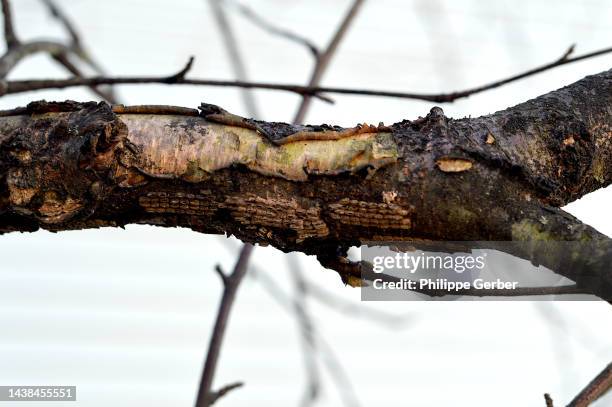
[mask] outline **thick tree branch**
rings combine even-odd
[[[558,261],[568,256],[545,256],[521,249],[517,253],[575,280],[578,288],[607,299],[612,298],[612,276],[608,266],[612,253],[611,240],[555,207],[612,183],[612,70],[585,78],[572,85],[492,115],[458,120],[446,118],[440,108],[434,108],[425,118],[397,123],[389,127],[364,125],[349,129],[330,126],[301,126],[244,119],[211,105],[201,105],[201,111],[168,106],[116,107],[114,112],[107,104],[41,103],[3,113],[0,119],[0,231],[62,230],[141,223],[163,226],[184,226],[200,232],[233,234],[247,242],[273,245],[285,251],[295,250],[328,258],[352,246],[370,242],[408,239],[494,241],[589,241],[580,250],[594,255],[587,264]]]

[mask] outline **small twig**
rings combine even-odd
[[[215,271],[219,276],[222,281],[224,286],[226,286],[228,283],[228,276],[219,264],[216,264],[214,268]]]
[[[313,323],[307,307],[307,283],[304,276],[303,271],[298,261],[291,254],[287,254],[287,260],[288,266],[292,277],[295,289],[295,297],[294,302],[298,323],[302,334],[301,339],[302,350],[307,376],[307,383],[305,391],[301,401],[300,406],[305,407],[313,404],[319,395],[321,385],[316,361],[317,345],[316,339],[313,332]]]
[[[350,406],[358,406],[359,402],[347,373],[335,355],[333,350],[318,331],[314,325],[311,325],[312,334],[318,338],[317,342],[320,346],[320,349],[323,354],[323,360],[331,376],[336,383],[336,387],[345,405]],[[260,270],[251,269],[251,275],[256,277],[266,291],[283,309],[296,315],[297,318],[301,318],[300,314],[300,309],[295,300],[289,297],[276,283],[268,274]]]
[[[314,87],[318,86],[332,58],[358,12],[365,0],[354,0],[348,12],[345,16],[328,45],[322,54],[319,55],[309,81],[308,87]],[[293,120],[294,123],[301,123],[305,120],[306,113],[310,106],[312,99],[310,95],[304,94],[301,102]]]
[[[286,29],[275,26],[260,16],[247,6],[241,3],[234,2],[232,3],[243,16],[244,17],[251,22],[269,33],[286,39],[294,42],[307,48],[314,57],[317,62],[320,57],[320,51],[316,45],[306,38]]]
[[[104,75],[104,70],[100,67],[83,47],[78,33],[74,25],[70,20],[52,0],[41,0],[47,7],[51,15],[58,20],[68,33],[71,40],[71,44],[69,48],[70,52],[68,52],[52,55],[53,59],[76,77],[84,77],[81,71],[69,60],[69,55],[73,54],[93,69],[98,75]],[[90,89],[99,96],[110,103],[114,104],[118,103],[112,88],[105,90],[100,89],[92,85]]]
[[[612,389],[612,363],[611,363],[605,368],[569,403],[567,407],[586,407]]]
[[[223,292],[215,323],[210,340],[207,354],[202,376],[196,401],[196,407],[208,407],[211,403],[210,397],[212,385],[227,325],[236,294],[242,280],[248,268],[248,261],[253,250],[253,246],[249,244],[244,244],[234,268],[231,274],[227,275],[219,268],[214,269],[222,276],[222,280],[224,284]]]
[[[12,20],[12,15],[9,2],[8,0],[2,0],[2,7],[4,27],[4,36],[7,47],[7,49],[12,49],[19,45],[20,43],[15,33]]]
[[[34,41],[26,43],[20,43],[8,49],[5,54],[0,57],[0,78],[5,78],[9,73],[21,60],[30,55],[43,52],[52,56],[70,52],[70,49],[65,45],[49,41]]]
[[[224,386],[220,388],[220,389],[209,394],[209,405],[213,405],[216,401],[225,396],[226,394],[235,389],[242,387],[245,384],[242,382],[235,382],[237,383],[232,383]]]
[[[345,300],[330,291],[327,290],[306,280],[306,292],[312,298],[317,300],[322,304],[340,313],[353,317],[359,317],[366,318],[371,321],[395,329],[400,325],[404,325],[413,320],[413,316],[397,315],[365,306],[362,302],[354,303],[349,300]],[[238,245],[225,238],[222,242],[227,249],[233,254],[238,247]],[[266,273],[256,265],[251,264],[249,268],[254,274],[261,275]]]
[[[102,75],[104,74],[104,70],[96,62],[90,55],[83,46],[82,42],[75,26],[61,9],[51,0],[41,0],[48,8],[51,15],[58,20],[70,36],[71,42],[70,48],[73,54],[75,55],[92,68],[97,74]]]
[[[548,393],[545,393],[544,396],[545,401],[546,405],[546,407],[554,407],[553,399],[551,397]]]
[[[414,316],[397,315],[364,306],[362,302],[353,303],[348,300],[344,300],[333,293],[329,292],[324,289],[305,280],[305,288],[308,296],[318,301],[323,305],[341,314],[352,317],[360,317],[366,319],[371,322],[396,330],[411,322],[414,322]],[[263,270],[255,265],[251,265],[250,268],[254,273],[260,275],[265,274]]]
[[[347,316],[364,318],[368,320],[395,330],[402,326],[414,321],[413,317],[409,315],[397,315],[389,313],[372,308],[365,307],[362,302],[355,303],[345,300],[333,293],[329,292],[322,287],[306,282],[306,289],[309,296],[327,307]]]
[[[191,70],[194,61],[194,57],[192,56],[191,56],[186,64],[180,71],[173,75],[167,77],[165,83],[170,84],[176,83],[185,79],[186,74]]]
[[[41,0],[47,7],[52,16],[58,20],[66,29],[71,39],[73,47],[77,47],[80,48],[81,43],[80,38],[74,26],[67,16],[57,7],[53,1],[49,0]]]
[[[557,63],[562,62],[567,60],[574,51],[576,46],[576,44],[572,44],[566,51],[557,61]]]
[[[216,86],[221,87],[234,87],[252,89],[264,89],[290,92],[300,95],[308,95],[332,103],[331,99],[323,94],[344,94],[421,100],[438,103],[448,103],[510,83],[563,65],[607,54],[612,52],[612,47],[596,51],[542,66],[514,76],[482,86],[458,92],[435,94],[427,94],[350,88],[328,87],[312,87],[288,84],[218,80],[189,79],[185,78],[173,84],[182,85]],[[3,91],[0,95],[26,92],[52,88],[61,89],[80,86],[87,86],[107,84],[113,85],[118,84],[134,84],[167,83],[167,76],[157,77],[112,77],[99,76],[88,78],[76,78],[53,80],[32,80],[4,81]],[[0,73],[2,70],[2,57],[0,61]]]
[[[16,38],[13,27],[11,14],[10,5],[8,0],[2,0],[2,6],[4,19],[5,37],[7,45],[7,50],[4,55],[0,58],[0,78],[5,78],[10,72],[21,60],[30,55],[41,52],[48,53],[51,57],[68,71],[77,77],[84,77],[79,69],[69,60],[68,55],[74,54],[89,65],[99,74],[104,74],[99,68],[82,48],[76,32],[65,16],[59,12],[58,8],[49,0],[44,0],[45,4],[49,7],[53,15],[61,21],[69,32],[72,39],[72,44],[68,46],[52,41],[34,41],[22,43]],[[88,85],[96,94],[111,103],[117,103],[116,99],[111,91],[107,92],[102,90],[97,89],[92,85]]]
[[[248,77],[245,64],[241,55],[236,37],[228,19],[225,14],[221,2],[224,0],[209,0],[217,24],[227,51],[235,77],[238,81],[247,81]],[[260,114],[258,111],[254,95],[243,88],[244,91],[241,94],[244,104],[251,117],[260,118]]]
[[[56,55],[51,55],[53,59],[61,65],[68,71],[76,77],[83,77],[83,75],[79,69],[70,61],[66,53],[61,53]],[[105,91],[95,86],[90,86],[91,91],[103,99],[112,104],[118,103],[114,95],[112,91],[110,92]]]

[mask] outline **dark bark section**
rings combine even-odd
[[[138,223],[171,227],[188,227],[198,232],[234,235],[246,242],[272,245],[284,251],[299,251],[327,258],[364,242],[409,239],[495,241],[520,240],[567,240],[596,242],[597,261],[586,264],[559,265],[552,256],[541,258],[526,252],[519,255],[553,267],[596,295],[612,299],[612,274],[604,267],[612,252],[608,238],[555,208],[612,182],[612,70],[500,112],[479,118],[454,120],[446,117],[440,108],[434,108],[426,117],[385,127],[343,129],[333,126],[295,126],[244,119],[204,104],[198,118],[193,110],[172,107],[112,108],[104,103],[33,103],[27,107],[2,113],[0,119],[0,232],[46,230],[57,231]],[[156,176],[140,170],[138,164],[148,160],[125,122],[150,124],[152,115],[166,115],[172,123],[172,131],[184,132],[177,149],[197,143],[201,137],[192,131],[203,127],[206,134],[219,125],[233,134],[245,129],[265,138],[269,144],[306,143],[363,132],[391,133],[398,152],[396,159],[381,168],[364,166],[357,170],[320,175],[311,172],[303,182],[254,171],[247,165],[232,165],[199,176],[197,183],[170,175]],[[126,112],[139,117],[127,121]]]

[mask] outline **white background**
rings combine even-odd
[[[237,244],[186,230],[135,227],[60,233],[11,234],[0,237],[0,385],[77,385],[78,401],[71,406],[192,406],[221,287],[212,267],[218,262],[230,270]],[[342,285],[334,272],[322,270],[312,258],[298,256],[310,281],[357,306],[403,316],[401,323],[382,325],[364,317],[345,315],[313,298],[309,303],[317,329],[346,371],[361,406],[544,406],[543,392],[550,392],[558,405],[564,405],[612,359],[612,308],[601,302],[426,302],[359,303],[359,291]],[[452,91],[490,81],[556,59],[574,42],[579,53],[612,45],[612,3],[604,0],[564,1],[529,0],[513,1],[369,0],[361,12],[325,76],[324,85],[427,92]],[[168,75],[180,69],[190,55],[197,57],[191,77],[233,78],[207,2],[201,0],[162,1],[142,0],[116,1],[72,0],[59,3],[77,24],[85,44],[110,73],[124,75]],[[242,287],[231,320],[215,385],[241,380],[247,385],[227,396],[219,406],[295,406],[302,395],[305,378],[296,320],[265,291],[259,280],[248,278]],[[305,49],[268,34],[233,13],[232,18],[252,80],[305,84],[313,62]],[[493,112],[610,68],[612,55],[563,67],[444,107],[448,116],[459,117]],[[279,25],[297,31],[324,47],[350,2],[346,0],[309,1],[257,0],[248,5]],[[336,105],[315,102],[307,121],[351,125],[358,122],[389,123],[426,115],[432,104],[418,101],[335,96]],[[201,101],[218,104],[237,114],[246,114],[236,89],[156,86],[121,86],[119,95],[125,104],[169,104],[197,107]],[[13,0],[15,26],[22,39],[67,37],[38,0]],[[566,209],[606,234],[612,235],[612,219],[609,215],[612,189],[596,192]],[[295,95],[262,91],[256,93],[265,120],[290,121],[299,100]],[[271,248],[256,249],[255,262],[289,294],[293,294],[285,255]],[[1,97],[0,108],[11,108],[34,100],[95,99],[85,88]],[[67,76],[46,56],[34,56],[21,63],[10,78],[46,78]],[[340,406],[342,386],[333,381],[322,362],[323,392],[319,405]],[[596,406],[612,405],[611,395]]]

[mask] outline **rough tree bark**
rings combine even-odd
[[[519,253],[524,257],[546,265],[574,280],[580,288],[606,299],[612,299],[612,273],[608,268],[612,254],[611,240],[557,208],[608,184],[612,181],[612,70],[585,78],[569,86],[499,112],[478,118],[450,119],[436,106],[426,117],[385,126],[362,125],[347,129],[329,125],[299,126],[240,118],[212,105],[203,104],[199,110],[167,106],[111,106],[105,103],[35,102],[26,107],[0,113],[0,232],[46,230],[55,231],[124,225],[134,223],[171,227],[187,227],[199,232],[232,234],[247,242],[318,255],[322,263],[339,271],[347,283],[358,275],[341,259],[348,247],[374,241],[410,239],[441,240],[555,240],[588,241],[593,254],[587,263],[576,264],[557,254],[539,258],[533,253]]]

